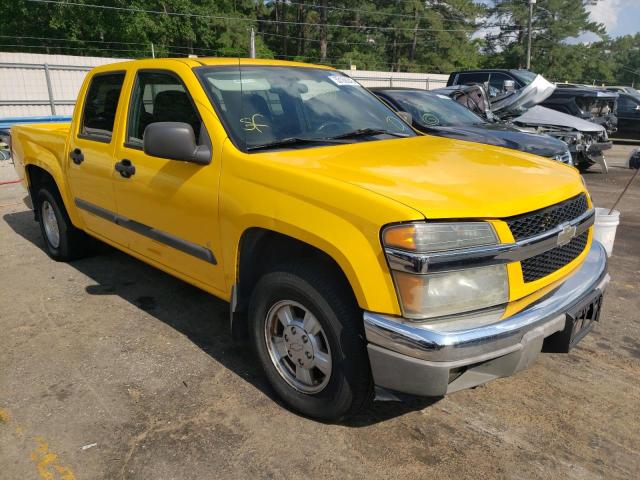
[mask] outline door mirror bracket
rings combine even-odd
[[[211,148],[207,145],[197,145],[195,135],[192,127],[188,123],[178,122],[157,122],[149,124],[145,129],[143,136],[143,150],[145,154],[152,156],[174,160],[190,162],[202,165],[208,165],[211,161]]]

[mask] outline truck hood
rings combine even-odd
[[[560,202],[584,190],[577,170],[553,161],[514,150],[433,136],[422,136],[411,138],[364,142],[353,144],[264,153],[265,160],[285,164],[289,167],[301,168],[361,187],[412,207],[427,218],[499,218],[520,214]]]
[[[601,125],[581,119],[577,117],[573,116],[544,107],[540,106],[535,106],[523,114],[513,119],[514,123],[522,125],[543,126],[555,126],[572,128],[582,132],[602,132],[606,129]]]
[[[501,95],[491,100],[491,110],[496,114],[502,116],[506,114],[515,114],[526,110],[537,105],[547,99],[555,90],[556,86],[548,81],[541,75],[537,75],[533,81],[524,87],[516,91]]]

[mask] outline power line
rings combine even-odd
[[[203,19],[248,22],[254,22],[264,24],[277,24],[318,27],[355,29],[388,31],[431,32],[461,32],[472,33],[477,29],[459,29],[405,28],[359,25],[325,24],[279,20],[256,19],[240,17],[232,17],[221,15],[212,15],[178,12],[171,12],[128,7],[122,7],[81,3],[57,0],[28,0],[26,1],[34,3],[53,4],[69,7],[69,6],[117,11],[125,11],[135,13],[141,13]]]
[[[290,1],[282,5],[294,5],[303,6],[320,9],[325,9],[337,12],[347,12],[358,13],[368,15],[377,15],[390,17],[403,18],[415,21],[429,20],[429,18],[423,15],[407,14],[395,13],[380,11],[359,9],[342,7],[326,6],[320,5],[313,3],[305,3]],[[462,12],[451,10],[451,5],[442,4],[442,5],[448,13],[457,17],[460,22],[469,23],[467,19]],[[432,11],[449,21],[454,21],[452,18],[447,18],[441,11],[433,9]],[[476,28],[482,28],[486,25],[480,24],[472,24],[469,26]]]
[[[352,45],[365,45],[381,47],[386,47],[387,43],[378,41],[372,38],[371,41],[362,42],[340,41],[327,40],[327,44]],[[285,38],[293,40],[303,40],[309,42],[321,42],[322,40],[316,38],[302,37],[266,32],[259,32],[259,35]],[[412,45],[414,42],[396,42],[395,46],[403,46]],[[430,39],[426,41],[421,41],[421,45],[428,44],[432,44],[438,41],[434,39]]]
[[[46,44],[35,45],[31,44],[2,44],[0,46],[48,49],[69,50],[95,51],[114,52],[133,52],[138,53],[149,50],[151,43],[127,42],[111,42],[126,45],[140,45],[141,48],[114,48],[91,45],[83,46],[50,45]],[[156,44],[156,48],[166,49],[168,55],[184,56],[194,51],[200,55],[207,55],[225,53],[245,53],[244,49],[223,49],[225,50],[197,47],[188,47],[173,45]],[[0,35],[0,38],[7,38],[33,40],[56,41],[66,41],[87,42],[82,40],[40,37],[25,37]],[[96,41],[94,42],[111,43],[104,41]],[[175,51],[177,50],[188,50],[186,51]]]
[[[283,5],[294,5],[303,6],[321,9],[325,9],[333,11],[342,11],[356,13],[363,13],[369,15],[377,15],[395,17],[407,18],[412,20],[416,19],[415,15],[396,13],[385,12],[381,11],[369,10],[358,9],[342,7],[327,6],[327,7],[313,3],[304,3],[289,1]],[[421,16],[417,19],[426,19],[426,17]]]
[[[57,41],[64,42],[93,43],[103,44],[137,45],[149,47],[152,42],[127,42],[117,41],[95,40],[90,40],[66,38],[47,37],[25,36],[0,35],[0,38],[22,39],[29,40]],[[213,52],[219,52],[220,50],[211,49],[202,47],[192,47],[172,45],[167,45],[160,43],[153,43],[160,48],[166,48],[186,50],[195,50]],[[48,48],[70,48],[72,47],[58,46],[51,46]],[[90,46],[86,46],[87,49],[99,49],[98,47]]]

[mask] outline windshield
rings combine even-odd
[[[390,97],[400,106],[401,110],[405,111],[411,114],[414,121],[419,125],[424,127],[445,126],[467,126],[485,123],[483,119],[478,116],[471,111],[445,95],[430,93],[426,91],[412,90],[396,90],[394,91],[387,91],[384,93]]]
[[[322,141],[359,132],[343,139],[340,143],[365,141],[393,137],[389,135],[413,136],[417,135],[396,114],[351,78],[337,71],[304,67],[258,66],[201,68],[198,72],[204,86],[231,138],[237,146],[247,151],[269,146],[284,148],[307,147],[315,144],[307,140]],[[301,138],[306,142],[291,142]]]
[[[513,75],[525,85],[527,85],[531,83],[537,76],[537,74],[527,70],[521,69],[523,70],[511,70],[511,74]]]

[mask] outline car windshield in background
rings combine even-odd
[[[537,74],[533,72],[527,70],[521,69],[523,70],[511,70],[511,74],[514,76],[524,84],[527,85],[531,83],[537,76]]]
[[[484,123],[484,120],[465,107],[461,105],[447,96],[416,90],[394,90],[396,91],[385,91],[403,110],[411,114],[414,121],[418,124],[425,127],[475,125]]]
[[[227,67],[206,67],[198,69],[198,73],[207,92],[235,144],[246,150],[258,150],[270,148],[289,148],[340,143],[349,143],[395,137],[416,135],[395,113],[352,79],[337,71],[302,67],[257,66]]]

